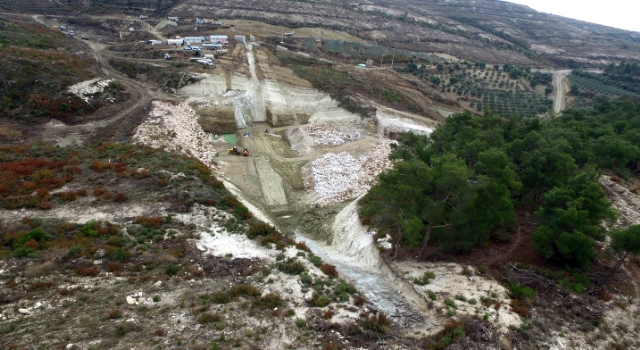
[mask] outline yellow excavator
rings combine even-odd
[[[245,156],[245,157],[249,155],[248,148],[247,150],[246,146],[242,152],[240,152],[237,146],[233,146],[233,147],[228,149],[228,154],[239,155]]]

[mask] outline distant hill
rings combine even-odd
[[[529,65],[553,65],[574,67],[597,66],[624,60],[640,61],[640,33],[627,31],[539,12],[525,6],[497,0],[371,0],[356,2],[337,0],[317,2],[287,0],[276,2],[267,2],[260,0],[231,1],[223,0],[93,0],[89,1],[69,0],[62,4],[47,1],[31,2],[17,1],[0,3],[0,12],[13,12],[51,14],[111,13],[142,14],[154,16],[176,15],[184,19],[197,17],[254,19],[290,27],[319,26],[345,31],[376,43],[414,51],[439,52],[468,60]]]

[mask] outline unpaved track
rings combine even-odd
[[[151,89],[146,85],[130,78],[110,67],[105,58],[112,56],[112,53],[106,50],[106,45],[89,41],[81,41],[88,44],[97,63],[101,73],[106,78],[115,79],[123,84],[130,95],[128,104],[123,106],[122,110],[108,118],[75,125],[67,125],[58,121],[53,121],[46,124],[43,133],[43,140],[52,141],[57,141],[70,137],[76,140],[82,141],[82,135],[89,135],[94,133],[96,129],[102,128],[120,121],[124,118],[133,114],[136,110],[144,108],[154,99],[163,100],[175,100],[175,97],[165,94],[158,90]]]
[[[166,41],[167,38],[158,30],[152,26],[148,23],[136,17],[129,16],[122,14],[124,15],[85,15],[92,19],[104,19],[126,21],[131,21],[135,22],[142,23],[144,30],[154,35],[159,40]],[[31,18],[42,25],[49,26],[42,18],[43,15],[30,15]],[[56,18],[69,18],[72,16],[63,16],[57,15]]]
[[[554,104],[554,112],[556,115],[565,109],[565,98],[567,91],[567,87],[566,76],[571,73],[571,70],[559,70],[553,72],[553,85],[556,92]]]

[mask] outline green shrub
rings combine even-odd
[[[378,316],[370,315],[360,322],[360,324],[364,329],[376,332],[376,333],[385,334],[390,331],[389,327],[391,323],[383,312],[380,312]]]
[[[313,304],[317,307],[324,307],[330,304],[331,303],[331,299],[328,296],[324,295],[314,295],[313,302]]]
[[[430,299],[435,301],[437,299],[437,295],[432,291],[428,291],[428,296]]]
[[[514,299],[524,300],[525,299],[533,300],[535,296],[535,291],[531,288],[515,284],[510,287],[511,297]]]
[[[123,336],[127,334],[130,330],[129,326],[128,325],[123,323],[123,324],[118,325],[115,330],[115,334],[118,336]]]
[[[295,320],[295,323],[298,328],[303,328],[305,327],[307,322],[305,322],[307,321],[303,319],[299,319],[299,318]]]
[[[309,258],[309,260],[314,266],[319,267],[322,265],[322,259],[319,257],[314,255],[310,255]]]
[[[239,284],[234,286],[230,289],[228,294],[229,294],[234,298],[239,296],[256,297],[260,296],[261,294],[260,290],[256,287],[248,284]]]
[[[304,285],[311,285],[313,282],[313,280],[311,276],[306,272],[302,272],[300,275],[301,281]]]
[[[279,295],[272,293],[270,293],[263,296],[255,299],[253,305],[260,308],[265,309],[273,309],[282,305],[283,305],[283,301],[281,297]]]
[[[453,308],[456,308],[456,304],[455,301],[449,298],[446,298],[444,301],[445,305]]]
[[[461,301],[466,301],[466,299],[462,294],[458,294],[454,296],[455,299]]]
[[[174,265],[169,265],[165,270],[165,274],[169,276],[173,276],[177,275],[179,271],[179,267]]]
[[[435,278],[435,274],[433,272],[429,271],[426,271],[421,278],[414,278],[413,282],[416,284],[423,286],[428,284],[431,280]]]
[[[276,268],[281,271],[288,274],[293,275],[298,275],[306,270],[303,264],[295,258],[289,258],[284,261],[276,263]]]
[[[203,324],[207,324],[216,323],[220,321],[221,320],[221,316],[215,313],[209,312],[208,312],[201,314],[198,318],[198,323]]]
[[[224,291],[220,291],[213,294],[212,294],[211,298],[211,302],[212,302],[216,304],[225,304],[231,302],[233,299],[232,295],[230,295],[230,293]]]

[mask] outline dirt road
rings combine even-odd
[[[130,95],[129,101],[121,107],[120,111],[107,118],[74,125],[67,125],[59,121],[54,120],[44,125],[42,140],[56,141],[60,145],[68,144],[73,141],[83,141],[98,130],[122,121],[122,119],[132,115],[138,110],[146,107],[152,99],[165,100],[175,100],[176,97],[168,95],[159,90],[153,89],[143,83],[130,78],[109,66],[107,61],[109,57],[114,56],[112,52],[106,50],[107,45],[90,41],[81,41],[88,44],[97,63],[101,73],[106,78],[115,79],[122,83]]]
[[[565,98],[568,88],[568,84],[566,81],[566,76],[570,74],[572,70],[559,70],[553,72],[553,86],[556,92],[554,104],[554,113],[557,114],[565,109]]]

